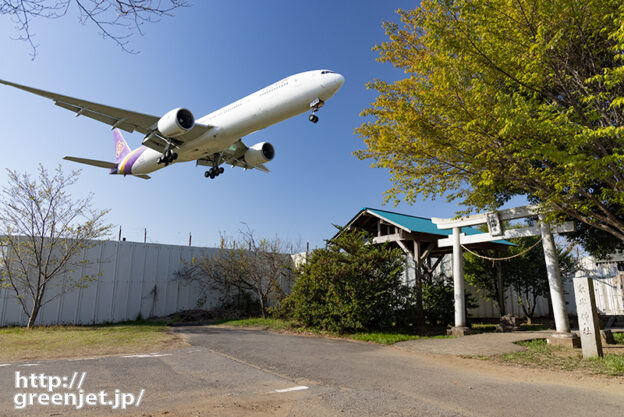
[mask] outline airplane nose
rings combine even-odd
[[[336,73],[335,76],[336,76],[336,80],[334,81],[336,84],[336,90],[340,89],[344,83],[344,76],[343,76],[340,74]]]
[[[328,90],[330,90],[332,95],[340,89],[344,83],[344,77],[340,74],[336,73],[327,74],[323,75],[323,80],[321,84]]]

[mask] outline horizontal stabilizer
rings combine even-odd
[[[65,156],[63,159],[84,164],[90,165],[103,168],[107,168],[111,169],[113,168],[117,168],[117,163],[113,162],[102,161],[82,158],[75,157],[69,156]]]
[[[147,180],[151,178],[150,176],[143,174],[135,174],[133,175],[139,178],[144,179],[146,179]]]
[[[257,169],[266,173],[268,173],[271,171],[262,164],[252,167],[255,169]]]

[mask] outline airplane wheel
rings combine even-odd
[[[209,171],[205,171],[204,175],[207,179],[210,175],[210,172]]]
[[[317,123],[318,121],[318,117],[316,115],[312,114],[309,116],[309,120],[313,123]]]
[[[220,167],[218,171],[219,171],[219,174],[222,174],[224,172],[224,168],[222,167]]]
[[[177,160],[178,156],[178,155],[177,153],[173,153],[172,156],[172,160]]]
[[[215,178],[215,174],[214,173],[210,173],[210,175],[209,175],[211,179],[214,179]]]

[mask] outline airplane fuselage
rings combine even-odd
[[[175,162],[192,161],[221,151],[231,146],[242,137],[282,121],[310,110],[312,102],[319,99],[324,102],[336,93],[345,81],[341,75],[328,70],[317,70],[299,73],[283,79],[203,117],[197,120],[198,123],[214,126],[203,135],[178,147],[175,152],[179,155]],[[164,163],[157,163],[163,154],[146,146],[141,146],[128,154],[118,165],[117,174],[127,175],[132,174],[138,175],[150,173],[164,167]]]

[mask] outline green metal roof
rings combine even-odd
[[[428,218],[419,217],[382,210],[363,207],[361,211],[368,211],[393,223],[413,232],[432,234],[434,235],[449,236],[452,234],[452,229],[438,229],[436,225]],[[467,235],[472,235],[481,234],[484,232],[472,227],[465,227],[460,230]],[[505,240],[498,240],[493,243],[503,244],[513,246],[514,244]]]

